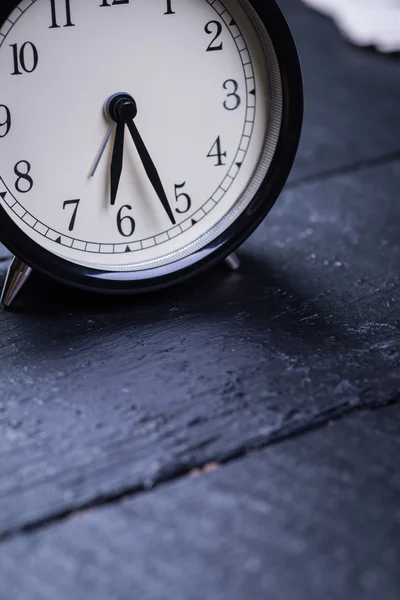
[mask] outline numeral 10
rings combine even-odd
[[[36,48],[32,42],[26,42],[19,48],[18,44],[13,44],[9,46],[13,49],[14,71],[11,75],[22,75],[23,72],[28,73],[32,73],[36,68],[38,64],[38,52]]]

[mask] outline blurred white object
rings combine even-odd
[[[400,51],[400,0],[303,0],[309,7],[319,10],[334,20],[344,35],[353,43],[360,46],[373,46],[381,52],[387,53]]]

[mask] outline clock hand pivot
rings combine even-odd
[[[137,109],[137,105],[134,99],[131,95],[123,93],[118,93],[110,97],[105,104],[105,114],[109,119],[118,123],[122,122],[126,123],[136,117],[138,111]]]

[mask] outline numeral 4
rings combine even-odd
[[[217,162],[216,162],[215,166],[223,166],[227,164],[223,160],[224,156],[226,159],[227,155],[227,152],[223,152],[222,150],[221,139],[219,135],[217,139],[218,140],[216,140],[207,156],[207,157],[212,158],[217,158]]]

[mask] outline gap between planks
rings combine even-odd
[[[284,189],[288,189],[293,190],[307,184],[322,182],[341,175],[348,175],[372,168],[385,165],[400,160],[400,149],[399,151],[393,152],[369,159],[366,159],[344,166],[326,170],[318,173],[297,178],[287,183]]]
[[[382,409],[395,405],[400,405],[400,391],[395,392],[392,396],[383,400],[375,400],[371,398],[372,390],[366,389],[359,394],[358,402],[348,401],[315,414],[311,419],[301,421],[294,426],[289,424],[282,426],[266,435],[264,439],[255,439],[253,443],[226,456],[216,457],[214,461],[209,461],[204,465],[195,464],[188,468],[171,468],[160,475],[150,488],[144,485],[134,486],[129,486],[117,492],[103,495],[91,501],[53,514],[49,516],[3,532],[0,536],[0,543],[7,541],[12,538],[38,531],[81,516],[90,511],[115,504],[132,498],[140,494],[150,493],[158,486],[175,482],[187,478],[209,473],[231,463],[236,460],[250,456],[264,450],[268,447],[306,434],[317,429],[320,429],[330,423],[339,421],[353,414]]]

